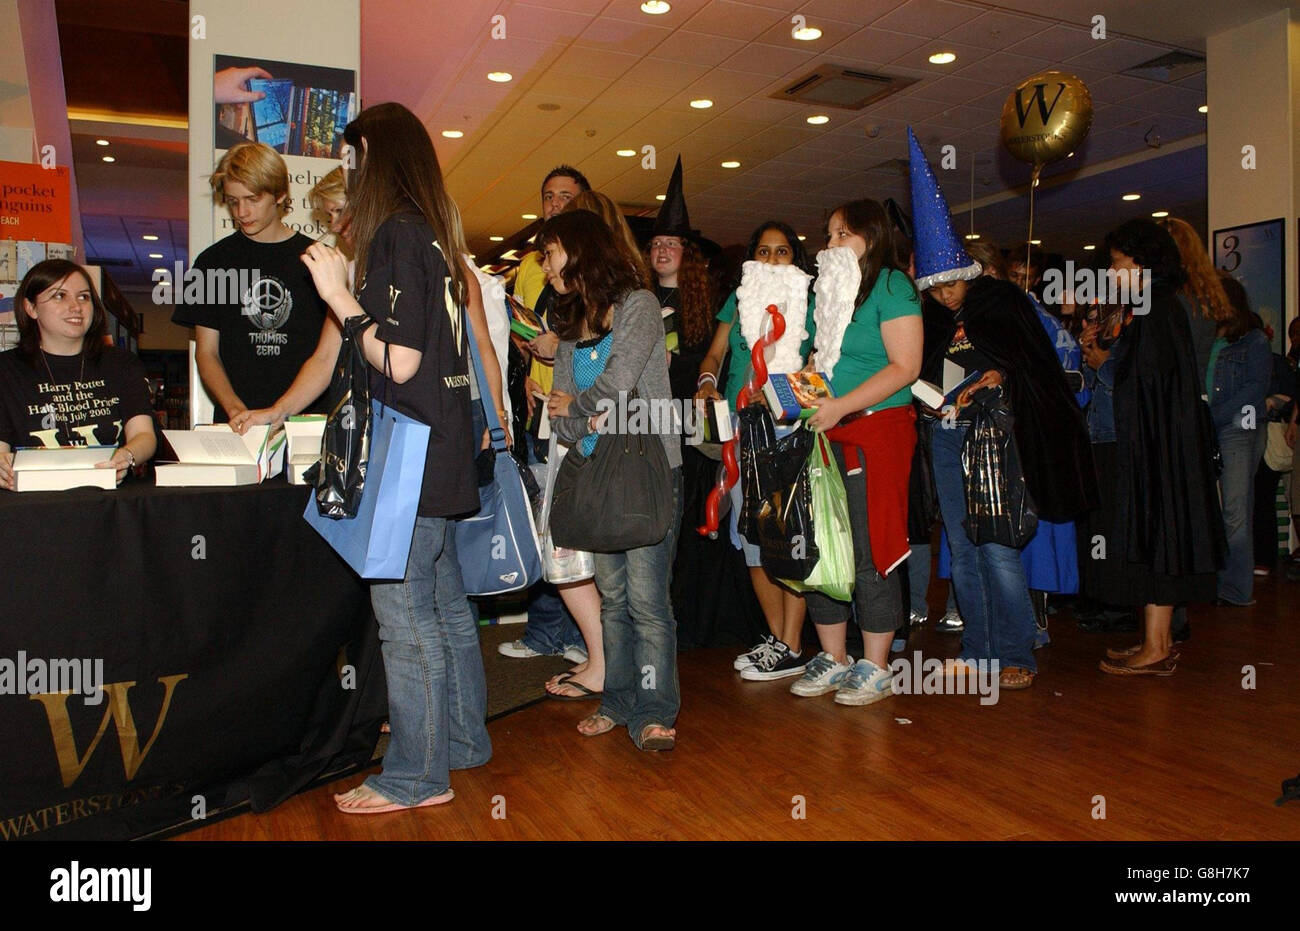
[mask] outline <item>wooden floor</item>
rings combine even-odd
[[[441,839],[1063,839],[1067,840],[1300,839],[1300,801],[1274,806],[1282,780],[1300,773],[1300,586],[1279,580],[1260,584],[1255,608],[1193,610],[1193,637],[1171,679],[1114,679],[1096,670],[1104,647],[1132,643],[1134,636],[1081,633],[1067,616],[1052,621],[1053,644],[1037,653],[1041,675],[1032,690],[1001,693],[997,704],[983,707],[975,696],[898,696],[865,708],[837,707],[830,696],[802,700],[788,693],[790,681],[745,683],[731,670],[732,648],[681,654],[682,709],[677,750],[663,755],[637,751],[624,729],[593,739],[580,737],[573,724],[596,704],[547,702],[515,712],[489,725],[495,756],[486,767],[451,775],[457,798],[448,806],[381,816],[347,816],[335,811],[330,794],[358,783],[358,776],[295,797],[267,814],[239,816],[183,835],[183,839]],[[935,633],[930,623],[912,641],[928,656],[954,655],[958,638]],[[1256,668],[1256,688],[1243,690],[1243,666]],[[1105,798],[1105,820],[1094,818],[1098,795]],[[798,795],[807,817],[794,818]]]

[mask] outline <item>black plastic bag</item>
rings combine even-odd
[[[751,404],[738,411],[738,431],[740,479],[742,504],[738,516],[738,530],[748,541],[758,541],[758,528],[755,520],[764,500],[764,488],[757,466],[757,454],[775,443],[775,426],[768,409],[762,404]]]
[[[328,412],[322,442],[322,457],[319,467],[309,479],[314,484],[318,513],[334,520],[356,517],[363,491],[369,450],[371,404],[370,381],[370,366],[364,355],[360,340],[362,331],[375,321],[363,314],[349,318],[343,325],[342,341],[332,380],[327,392]]]
[[[817,564],[819,554],[815,540],[808,461],[816,440],[815,434],[807,429],[799,429],[755,453],[755,464],[764,496],[755,518],[762,565],[775,577],[797,581],[806,580]]]
[[[974,417],[963,444],[962,456],[967,514],[963,523],[968,537],[976,545],[996,543],[1015,548],[1021,548],[1035,533],[1038,521],[1035,507],[1028,491],[1015,440],[1013,414],[1000,392],[991,392],[972,406]]]

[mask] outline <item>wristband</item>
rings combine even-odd
[[[137,464],[136,459],[128,447],[124,446],[121,450],[125,453],[129,460],[128,469],[134,469]]]
[[[705,380],[707,379],[712,382],[715,388],[717,387],[717,381],[716,376],[708,372],[706,372],[701,374],[697,380],[697,389],[702,388]]]

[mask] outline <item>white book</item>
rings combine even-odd
[[[238,486],[260,483],[260,475],[258,466],[254,464],[234,465],[212,465],[181,463],[160,464],[155,467],[155,482],[158,487]]]
[[[21,448],[15,451],[13,465],[15,480],[15,491],[59,491],[82,487],[95,487],[113,491],[116,487],[116,470],[111,468],[96,469],[94,464],[109,460],[116,450],[110,446],[85,446],[83,447]]]
[[[286,442],[285,467],[290,484],[301,485],[307,484],[304,476],[307,470],[321,459],[323,436],[327,415],[320,415],[302,415],[289,418],[284,425]]]
[[[60,491],[83,487],[96,487],[106,490],[114,490],[116,486],[116,472],[113,468],[38,470],[15,471],[15,491],[21,492],[34,491]]]
[[[157,484],[161,486],[231,485],[256,483],[279,474],[284,468],[285,435],[283,431],[271,432],[269,425],[253,426],[242,436],[232,431],[227,424],[201,425],[193,430],[163,430],[164,435],[178,458],[179,463],[156,466]],[[173,468],[173,466],[209,467],[201,471],[194,468]]]

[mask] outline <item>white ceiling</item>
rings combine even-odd
[[[675,0],[668,15],[647,16],[637,0],[537,0],[437,5],[422,12],[396,0],[368,0],[363,6],[363,93],[366,104],[392,98],[413,107],[433,132],[451,189],[466,217],[472,247],[483,252],[489,235],[509,236],[525,224],[521,214],[538,212],[538,187],[545,172],[560,161],[580,166],[595,186],[626,206],[654,211],[678,153],[685,163],[685,188],[693,224],[719,243],[744,241],[755,224],[772,214],[786,219],[811,238],[818,238],[827,208],[861,196],[908,198],[903,172],[868,168],[906,155],[905,126],[910,122],[935,162],[942,145],[954,145],[959,156],[949,200],[968,201],[973,157],[976,197],[1024,184],[1029,170],[1000,151],[998,125],[1002,105],[1015,82],[1053,66],[1079,75],[1094,92],[1095,116],[1090,138],[1068,167],[1075,171],[1148,148],[1143,139],[1153,125],[1164,144],[1206,132],[1204,71],[1174,85],[1122,75],[1122,71],[1178,48],[1203,50],[1205,34],[1277,9],[1281,0],[1186,3],[1060,2],[1047,15],[1023,3],[987,4],[948,0]],[[917,84],[861,112],[828,109],[829,124],[810,127],[811,106],[770,99],[769,94],[825,62],[917,79]],[[793,40],[791,18],[797,13],[824,32],[814,43]],[[658,165],[645,171],[638,158],[619,158],[614,150],[655,145]],[[1090,23],[1097,12],[1107,17],[1107,39],[1093,39]],[[948,66],[930,65],[928,55],[943,49],[959,56]],[[515,79],[505,86],[485,80],[491,70],[509,70]],[[505,16],[506,39],[491,38],[495,15]],[[397,35],[387,26],[400,8],[407,28]],[[700,112],[687,106],[696,97],[709,97],[716,105]],[[441,36],[445,54],[429,55],[430,34]],[[443,139],[442,129],[464,130],[462,139]],[[738,170],[720,168],[726,158],[742,162]]]

